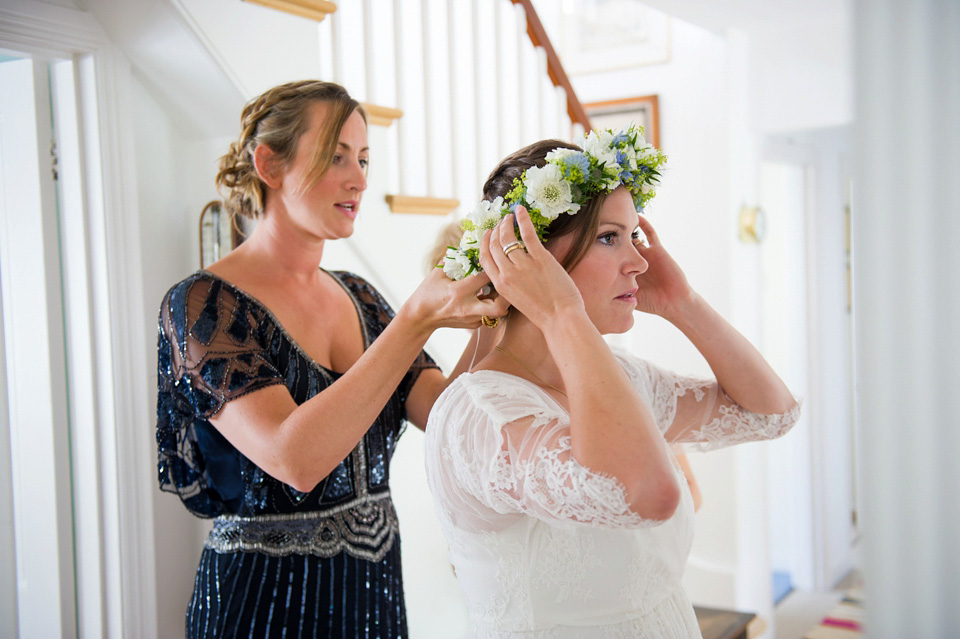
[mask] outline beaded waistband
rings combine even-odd
[[[308,554],[329,558],[342,552],[374,562],[380,561],[391,548],[399,530],[397,518],[389,492],[375,495],[368,495],[329,510],[301,513],[263,515],[248,517],[225,515],[215,518],[213,527],[205,542],[205,546],[219,553],[243,551],[258,552],[273,556],[283,556],[293,554]]]

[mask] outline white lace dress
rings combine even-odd
[[[683,498],[673,517],[664,522],[644,520],[628,509],[620,483],[578,465],[571,455],[568,412],[540,388],[515,376],[493,370],[460,375],[437,400],[426,427],[426,470],[438,515],[450,548],[449,558],[455,569],[471,619],[470,637],[481,639],[602,638],[626,637],[648,639],[699,638],[700,634],[692,606],[680,585],[692,538],[693,502],[678,469]],[[799,414],[799,406],[782,415],[760,415],[743,410],[717,389],[716,381],[681,377],[627,354],[616,354],[668,440],[698,442],[703,449],[780,436],[792,426]]]

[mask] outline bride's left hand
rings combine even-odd
[[[638,311],[667,317],[678,307],[691,300],[694,294],[681,268],[663,246],[651,223],[641,214],[637,219],[640,229],[646,237],[646,242],[638,241],[635,245],[639,253],[648,263],[648,269],[636,277],[639,289],[636,294]]]

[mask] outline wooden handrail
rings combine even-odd
[[[567,112],[572,122],[578,123],[587,131],[591,130],[590,120],[583,106],[577,97],[559,58],[548,37],[531,0],[510,0],[514,4],[519,4],[524,8],[527,22],[527,33],[534,46],[542,47],[545,51],[547,56],[548,74],[554,86],[560,86],[565,90],[567,98]]]

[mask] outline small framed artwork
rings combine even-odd
[[[222,203],[218,199],[208,203],[202,210],[199,223],[200,251],[200,258],[201,268],[205,268],[223,257],[242,242],[251,230],[243,217],[233,217],[222,207]]]
[[[583,104],[585,110],[594,129],[622,129],[632,123],[643,126],[645,139],[656,147],[661,149],[660,138],[658,104],[658,95],[647,95],[635,97],[587,103]]]
[[[670,57],[670,19],[667,14],[645,6],[633,0],[579,0],[575,3],[564,2],[559,51],[566,71],[572,75],[589,74],[668,62]]]

